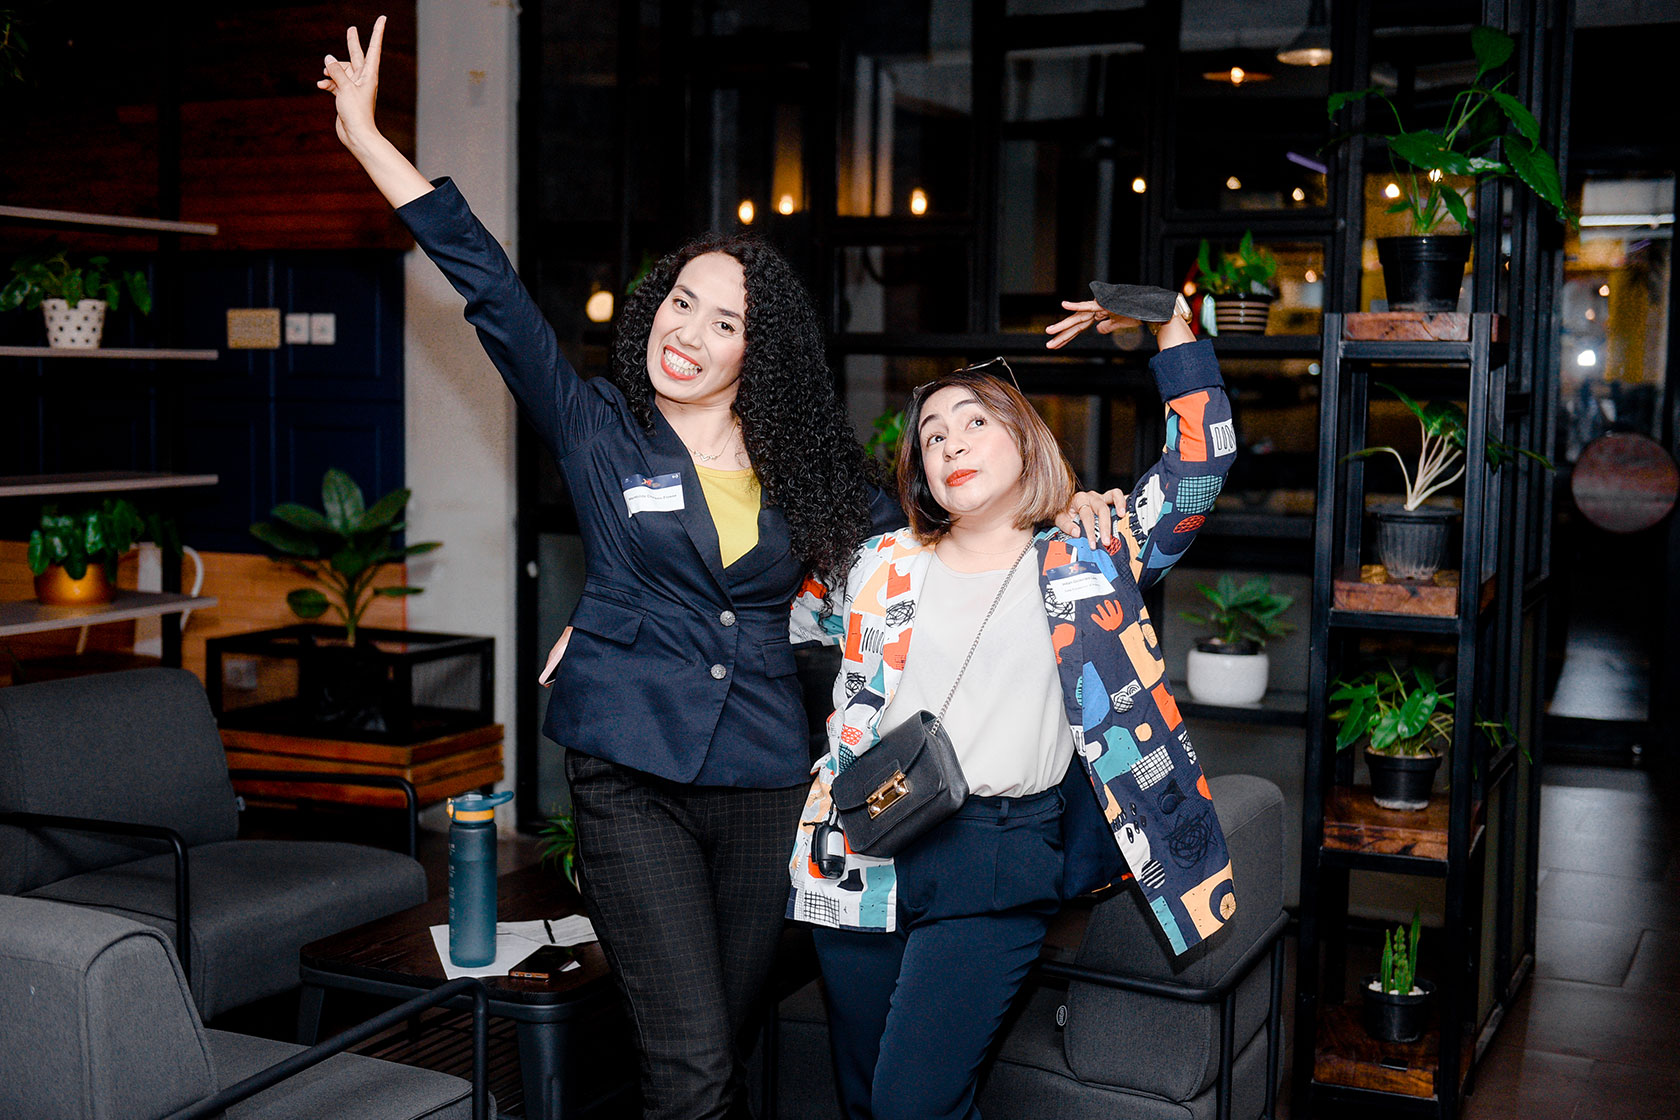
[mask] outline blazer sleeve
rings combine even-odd
[[[476,328],[482,346],[534,427],[558,460],[617,418],[616,393],[602,382],[585,383],[559,349],[556,335],[517,275],[504,250],[472,212],[453,181],[446,177],[434,181],[435,190],[398,208],[396,212],[422,248],[466,301],[465,318]]]
[[[1159,581],[1189,547],[1206,518],[1235,459],[1236,445],[1231,410],[1211,341],[1204,339],[1162,350],[1149,363],[1165,405],[1166,438],[1160,459],[1141,477],[1128,496],[1124,512],[1115,511],[1119,539],[1125,544],[1134,577],[1142,590]]]

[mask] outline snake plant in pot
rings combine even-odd
[[[1268,578],[1256,577],[1239,584],[1230,574],[1222,574],[1214,587],[1196,585],[1209,604],[1204,613],[1181,611],[1181,617],[1210,629],[1209,637],[1198,640],[1187,656],[1187,686],[1198,702],[1223,705],[1253,705],[1265,696],[1269,675],[1269,660],[1263,648],[1268,640],[1288,634],[1295,627],[1281,620],[1281,616],[1294,602],[1293,597],[1273,593]]]
[[[1398,927],[1384,933],[1380,973],[1366,976],[1363,991],[1363,1024],[1368,1034],[1377,1039],[1390,1042],[1412,1042],[1421,1037],[1427,1024],[1429,1003],[1434,991],[1434,984],[1416,977],[1421,916],[1415,909],[1410,928]]]
[[[1387,213],[1408,216],[1406,235],[1376,238],[1390,310],[1437,312],[1454,310],[1471,247],[1472,220],[1468,206],[1478,184],[1488,178],[1513,177],[1525,185],[1564,222],[1573,223],[1555,159],[1543,149],[1540,125],[1528,108],[1507,90],[1513,75],[1494,76],[1514,55],[1515,41],[1501,30],[1479,26],[1470,33],[1476,69],[1471,85],[1453,95],[1443,122],[1436,128],[1407,127],[1396,104],[1381,86],[1331,94],[1326,107],[1332,120],[1348,103],[1368,98],[1380,103],[1394,131],[1371,133],[1384,140],[1396,176]]]

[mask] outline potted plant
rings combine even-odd
[[[1266,693],[1270,662],[1263,648],[1268,640],[1287,634],[1294,627],[1279,618],[1294,603],[1293,597],[1272,593],[1269,579],[1257,576],[1239,585],[1232,575],[1222,574],[1213,588],[1201,583],[1196,586],[1210,604],[1205,614],[1181,612],[1181,617],[1207,627],[1213,633],[1197,641],[1188,654],[1187,683],[1191,695],[1199,702],[1224,705],[1250,705],[1258,703]]]
[[[1374,446],[1349,454],[1345,459],[1364,458],[1381,453],[1392,455],[1399,465],[1406,485],[1403,503],[1376,507],[1372,512],[1378,523],[1377,546],[1380,560],[1393,578],[1419,580],[1431,578],[1438,569],[1445,549],[1447,529],[1455,511],[1449,508],[1425,506],[1425,501],[1462,477],[1465,471],[1466,421],[1463,410],[1451,401],[1421,404],[1391,384],[1379,383],[1412,412],[1420,426],[1420,444],[1415,470],[1408,469],[1407,461],[1393,446]],[[1550,470],[1553,464],[1545,456],[1490,438],[1485,443],[1487,460],[1496,469],[1520,456],[1530,459]]]
[[[56,505],[43,506],[39,526],[30,533],[26,555],[38,601],[46,605],[90,605],[110,602],[114,597],[118,561],[138,540],[151,539],[165,546],[173,555],[180,556],[180,545],[172,525],[155,516],[143,517],[132,503],[122,499],[105,499],[99,506],[63,514]]]
[[[1374,801],[1383,808],[1419,812],[1428,806],[1434,778],[1453,736],[1453,693],[1443,690],[1430,672],[1420,666],[1402,671],[1390,664],[1385,668],[1338,680],[1329,702],[1346,706],[1332,711],[1329,718],[1340,724],[1335,745],[1340,751],[1363,739]]]
[[[1326,107],[1331,118],[1350,102],[1374,97],[1386,107],[1394,124],[1393,133],[1374,133],[1385,140],[1401,193],[1386,212],[1410,216],[1407,235],[1376,238],[1390,310],[1437,312],[1454,310],[1470,250],[1473,227],[1467,195],[1486,178],[1512,176],[1524,183],[1564,222],[1573,223],[1554,158],[1542,148],[1539,124],[1527,107],[1505,90],[1511,75],[1489,80],[1513,55],[1515,42],[1507,33],[1480,26],[1470,33],[1477,70],[1471,85],[1454,96],[1443,124],[1436,129],[1407,129],[1393,101],[1380,86],[1331,94]]]
[[[1211,298],[1214,319],[1211,325],[1207,321],[1206,301],[1203,310],[1203,324],[1214,334],[1239,333],[1265,333],[1271,303],[1276,298],[1272,285],[1278,266],[1275,256],[1254,244],[1252,231],[1245,231],[1236,253],[1222,252],[1215,263],[1209,242],[1205,239],[1200,242],[1197,259],[1197,285]]]
[[[1378,1040],[1390,1042],[1413,1042],[1421,1037],[1427,1025],[1430,999],[1434,991],[1433,983],[1415,977],[1420,930],[1420,915],[1415,909],[1410,928],[1398,927],[1385,933],[1380,973],[1366,976],[1363,991],[1363,1024],[1367,1033]]]
[[[21,256],[12,263],[12,278],[0,291],[0,311],[9,311],[22,306],[30,310],[41,308],[45,317],[49,347],[67,349],[91,349],[99,347],[107,308],[118,310],[125,289],[143,315],[151,310],[150,290],[143,272],[112,269],[109,258],[95,255],[79,265],[72,263],[65,249],[56,249],[44,253]]]
[[[574,888],[578,888],[577,865],[578,840],[575,818],[571,813],[555,808],[539,828],[538,852],[543,863],[553,862],[558,865],[562,873]]]

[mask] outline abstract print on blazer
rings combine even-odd
[[[1167,436],[1161,459],[1134,485],[1108,551],[1050,529],[1036,536],[1039,579],[1069,723],[1086,776],[1109,834],[1175,954],[1182,953],[1215,932],[1236,912],[1229,856],[1201,769],[1167,682],[1156,636],[1142,596],[1181,557],[1203,524],[1236,453],[1230,409],[1210,343],[1203,341],[1167,349],[1150,362],[1166,406]],[[891,862],[849,854],[846,875],[825,880],[809,862],[809,830],[829,815],[828,783],[881,738],[880,719],[906,664],[918,598],[933,554],[905,530],[873,539],[860,548],[835,612],[822,617],[822,587],[808,582],[793,606],[792,640],[843,645],[843,660],[828,725],[831,753],[819,762],[789,868],[793,884],[787,915],[816,924],[863,930],[892,929],[896,919],[896,876]],[[1070,895],[1100,885],[1104,878],[1070,849],[1065,876]]]

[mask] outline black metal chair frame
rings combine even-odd
[[[1267,1069],[1266,1104],[1262,1120],[1274,1120],[1282,1056],[1282,1001],[1285,961],[1283,935],[1289,921],[1288,913],[1280,913],[1265,933],[1212,987],[1193,987],[1171,981],[1123,975],[1054,961],[1042,961],[1035,967],[1038,974],[1178,1001],[1205,1004],[1220,1003],[1220,1048],[1216,1090],[1216,1120],[1230,1120],[1233,1088],[1233,1068],[1236,1055],[1235,1034],[1235,1006],[1237,989],[1267,953],[1271,957],[1270,1000],[1267,1023]]]
[[[179,833],[167,827],[65,815],[8,811],[0,813],[0,824],[32,829],[55,829],[124,836],[161,841],[169,845],[173,854],[174,869],[177,957],[192,989],[191,953],[189,847]],[[416,858],[418,801],[416,791],[406,779],[397,776],[238,769],[229,771],[230,778],[308,783],[354,784],[397,789],[404,793],[407,818],[407,856]]]
[[[379,1033],[405,1022],[427,1009],[469,994],[472,1000],[473,1057],[471,1111],[472,1120],[490,1120],[488,1085],[488,994],[482,982],[476,978],[462,977],[444,984],[296,1054],[198,1102],[171,1114],[165,1120],[199,1120],[220,1115],[230,1106],[267,1089]]]

